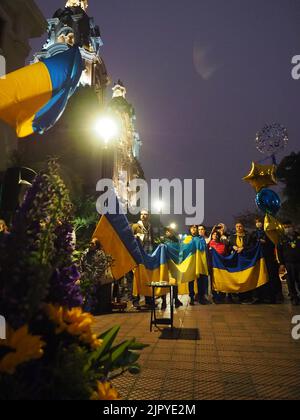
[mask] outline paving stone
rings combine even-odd
[[[294,341],[291,337],[291,317],[297,313],[288,303],[283,305],[261,305],[254,307],[243,305],[212,305],[205,307],[198,305],[193,307],[185,305],[175,312],[175,328],[173,332],[167,329],[149,332],[150,312],[134,312],[105,315],[96,318],[95,332],[102,332],[117,324],[121,326],[118,342],[134,337],[150,346],[143,350],[140,360],[141,372],[137,375],[125,374],[113,380],[113,385],[117,388],[123,399],[136,400],[140,399],[151,400],[211,400],[246,400],[271,399],[300,400],[300,341]]]

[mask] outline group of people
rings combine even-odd
[[[208,236],[204,225],[194,226],[189,226],[189,235],[194,236],[199,236],[204,238],[207,246],[207,253],[210,270],[211,268],[211,250],[214,249],[219,255],[226,256],[234,252],[241,253],[248,250],[253,247],[259,242],[262,246],[263,254],[267,267],[269,278],[269,282],[265,285],[253,291],[235,294],[229,294],[218,292],[211,288],[213,302],[217,304],[224,303],[241,303],[245,304],[262,303],[278,303],[283,301],[281,281],[279,277],[279,268],[274,245],[264,232],[262,219],[255,219],[256,229],[252,234],[247,233],[242,222],[236,222],[235,227],[235,232],[230,235],[227,232],[226,227],[222,222],[214,226],[209,236]],[[197,285],[200,290],[198,297],[200,304],[205,304],[212,303],[207,299],[209,282],[207,276],[202,276],[197,279]],[[189,282],[190,292],[190,304],[194,305],[194,291],[193,293],[194,282]]]
[[[187,235],[180,239],[175,230],[170,227],[164,228],[164,236],[158,239],[154,234],[154,230],[150,221],[150,215],[147,210],[143,210],[140,215],[140,220],[132,225],[133,234],[141,243],[146,253],[151,254],[155,249],[158,243],[179,243],[181,239],[186,243],[196,236],[203,238],[206,245],[207,259],[211,274],[211,250],[213,249],[222,256],[227,256],[233,253],[242,253],[260,243],[268,274],[269,280],[266,284],[252,291],[244,293],[228,294],[214,290],[208,276],[203,274],[196,279],[197,289],[197,294],[194,288],[196,280],[192,278],[188,285],[189,297],[189,304],[193,306],[196,302],[202,305],[230,303],[252,304],[257,303],[280,303],[284,301],[280,276],[285,275],[287,280],[288,290],[292,305],[300,305],[300,236],[290,221],[283,222],[285,233],[277,248],[265,233],[262,219],[258,218],[255,221],[255,229],[250,233],[246,231],[242,222],[235,222],[235,233],[229,234],[224,223],[220,223],[214,226],[209,235],[204,225],[193,225],[188,227]],[[98,254],[101,250],[101,245],[94,239],[82,258],[81,271],[85,273],[89,265],[93,266],[97,265]],[[133,274],[129,273],[126,277],[130,297],[134,306],[140,307],[140,296],[132,296]],[[101,255],[101,266],[98,271],[93,272],[95,276],[100,269],[102,278],[103,273],[111,264]],[[4,220],[0,220],[0,238],[9,234],[9,230]],[[178,296],[178,287],[174,287],[174,303],[177,308],[183,305]],[[152,298],[145,296],[145,305],[149,307],[153,306]],[[167,305],[166,296],[162,296],[161,308],[165,309]],[[119,287],[115,286],[115,295],[119,296]],[[89,264],[92,257],[93,264]]]
[[[188,234],[182,239],[186,243],[196,236],[202,237],[205,241],[209,265],[211,269],[211,250],[214,249],[219,255],[226,256],[234,252],[239,253],[245,252],[260,243],[266,264],[269,279],[268,283],[250,292],[234,294],[228,294],[216,291],[210,288],[209,276],[203,274],[197,278],[197,284],[198,294],[194,291],[195,282],[193,278],[189,283],[189,304],[194,305],[196,301],[202,305],[228,303],[238,303],[247,304],[264,303],[269,304],[282,303],[284,300],[280,276],[286,274],[288,289],[292,305],[300,305],[300,237],[290,221],[284,222],[285,234],[277,248],[265,233],[263,219],[255,218],[255,230],[249,234],[241,222],[237,221],[235,225],[235,230],[234,234],[229,234],[224,223],[215,224],[209,235],[204,225],[193,225],[188,227]],[[155,248],[155,240],[148,211],[144,210],[141,214],[140,221],[132,226],[133,233],[141,242],[145,251],[150,254]],[[179,242],[178,236],[172,227],[166,227],[162,242]],[[175,287],[175,306],[178,307],[182,305],[178,297],[178,289]],[[151,298],[145,297],[146,305],[152,305]],[[162,309],[166,308],[166,298],[164,297],[162,303]],[[135,297],[133,303],[138,305],[139,297]],[[211,289],[212,300],[210,298],[209,289]]]

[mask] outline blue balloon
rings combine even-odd
[[[281,206],[281,201],[277,193],[270,189],[265,188],[263,189],[257,193],[256,198],[256,203],[259,209],[266,213],[273,215],[273,216],[277,214]]]

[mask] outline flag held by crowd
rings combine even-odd
[[[116,208],[116,212],[110,212],[103,209],[103,213],[92,237],[98,239],[106,254],[111,255],[114,261],[112,268],[112,272],[115,279],[117,280],[121,278],[127,273],[139,265],[142,261],[141,251],[139,245],[132,232],[127,218],[122,209],[116,196],[111,192]]]
[[[76,89],[82,73],[83,68],[83,64],[79,47],[75,46],[63,52],[56,55],[20,69],[6,75],[5,79],[0,79],[0,118],[15,129],[18,137],[26,137],[34,133],[42,134],[53,126],[59,120],[65,109],[69,99]]]
[[[179,247],[172,248],[161,243],[151,255],[146,254],[141,244],[134,236],[127,219],[116,197],[115,196],[117,212],[113,213],[106,211],[102,216],[93,236],[99,240],[104,250],[107,254],[111,255],[114,261],[112,271],[115,279],[119,279],[134,268],[135,276],[135,293],[147,296],[151,296],[153,290],[148,286],[152,282],[169,282],[171,277],[175,279],[177,284],[192,281],[200,274],[208,274],[208,268],[205,249],[205,244],[200,238],[196,238],[188,244],[183,244]],[[158,295],[166,292],[158,288],[156,292]]]
[[[169,283],[170,279],[174,279],[180,290],[185,290],[188,283],[195,280],[201,275],[208,275],[209,271],[208,266],[206,244],[204,238],[188,236],[181,244],[160,244],[151,255],[146,254],[141,244],[134,236],[127,219],[113,191],[112,192],[117,210],[113,213],[107,210],[102,216],[93,236],[99,240],[105,252],[113,257],[114,261],[112,271],[116,281],[121,278],[130,271],[134,269],[134,295],[140,295],[151,296],[153,290],[148,286],[152,282],[165,282]],[[250,250],[232,254],[226,257],[222,256],[212,249],[212,286],[215,291],[230,293],[241,293],[256,289],[268,282],[268,275],[265,261],[263,257],[261,245],[257,245]],[[165,291],[158,289],[157,294],[165,293]]]
[[[266,264],[262,254],[262,249],[259,244],[248,251],[244,251],[241,253],[235,253],[225,257],[220,255],[212,248],[212,283],[213,289],[220,292],[233,293],[241,293],[253,290],[267,283],[268,281],[268,276]]]

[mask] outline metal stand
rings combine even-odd
[[[152,289],[152,297],[153,301],[151,309],[151,311],[150,332],[152,332],[152,330],[153,324],[156,328],[159,325],[170,325],[172,330],[173,328],[174,314],[174,295],[173,291],[174,285],[151,285]],[[168,288],[170,291],[170,318],[157,318],[156,314],[155,299],[155,288]]]

